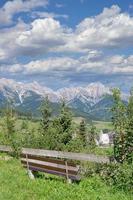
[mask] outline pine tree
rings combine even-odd
[[[63,132],[69,132],[70,128],[71,130],[72,120],[72,114],[69,109],[66,105],[65,101],[63,101],[61,106],[61,110],[59,119],[61,126],[62,124]]]
[[[79,136],[82,140],[84,147],[86,144],[86,125],[85,120],[83,120],[80,122],[79,129]]]
[[[7,105],[5,112],[5,121],[6,135],[6,139],[10,142],[12,139],[13,135],[15,132],[15,117],[14,112],[11,104],[10,106],[8,102]]]
[[[126,108],[124,104],[121,99],[121,95],[120,90],[116,88],[116,89],[113,90],[113,94],[114,104],[112,108],[112,115],[113,113],[112,121],[114,126],[115,132],[116,133],[114,139],[114,155],[117,161],[119,162],[123,162],[125,158],[125,133],[127,121],[126,112]]]
[[[45,134],[49,128],[51,124],[51,121],[52,111],[50,107],[50,103],[48,97],[46,97],[41,106],[41,116],[42,114],[41,126],[42,134],[45,135]]]
[[[66,105],[65,101],[63,99],[61,106],[60,114],[58,120],[58,124],[62,131],[62,141],[65,145],[66,144],[72,139],[72,114],[70,110]]]
[[[96,127],[93,125],[92,125],[90,130],[89,137],[89,145],[92,149],[93,148],[96,146],[96,142],[95,141],[97,133],[96,132]]]
[[[130,96],[128,104],[127,111],[128,122],[126,132],[126,158],[129,163],[132,163],[133,161],[133,87],[130,92]]]

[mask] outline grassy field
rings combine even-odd
[[[98,131],[99,129],[99,131],[103,129],[113,130],[113,127],[111,122],[97,121],[93,121],[93,122],[96,127]]]
[[[34,180],[30,180],[27,175],[25,170],[22,167],[19,161],[14,159],[8,160],[9,161],[1,160],[2,156],[0,154],[0,200],[119,200],[117,199],[126,200],[131,200],[131,195],[127,194],[122,191],[118,191],[108,186],[104,183],[97,177],[89,178],[82,180],[79,184],[75,183],[71,184],[67,184],[64,180],[57,177],[51,178],[49,177],[37,178]]]
[[[101,129],[105,129],[112,130],[113,128],[112,124],[111,122],[97,121],[93,121],[93,123],[96,127],[98,131],[103,130]],[[39,122],[31,122],[29,119],[29,128],[31,129],[33,128],[38,129],[39,127]],[[85,118],[80,117],[76,117],[72,119],[74,120],[73,121],[77,124],[78,124]],[[17,120],[16,127],[18,129],[20,128],[22,121],[23,120]],[[0,117],[0,128],[1,130],[1,126],[3,122],[3,118]],[[90,127],[90,124],[87,124],[88,127]]]

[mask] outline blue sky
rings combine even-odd
[[[8,78],[26,82],[37,81],[41,84],[50,87],[54,89],[79,85],[86,85],[92,82],[98,82],[115,87],[119,87],[126,92],[133,84],[133,1],[129,0],[65,0],[17,0],[7,1],[1,0],[0,3],[0,78]]]

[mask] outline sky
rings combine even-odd
[[[133,85],[133,4],[133,0],[49,0],[14,0],[10,1],[0,0],[0,78],[5,78],[12,79],[23,82],[29,82],[36,81],[41,84],[55,90],[62,87],[83,86],[93,82],[100,82],[108,86],[118,87],[127,92]]]

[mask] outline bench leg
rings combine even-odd
[[[69,178],[67,178],[67,183],[70,184],[72,183],[72,180]]]
[[[35,178],[34,175],[31,170],[28,170],[28,175],[30,179],[34,179]]]

